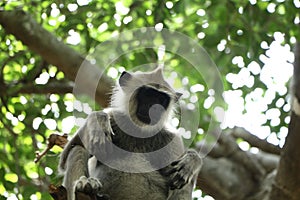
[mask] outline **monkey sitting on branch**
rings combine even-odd
[[[61,155],[59,167],[64,176],[63,184],[67,190],[69,200],[74,200],[76,191],[90,194],[94,194],[100,197],[104,195],[112,200],[144,200],[148,199],[159,200],[191,200],[193,188],[202,164],[201,159],[196,151],[191,149],[185,150],[181,136],[169,129],[167,123],[171,115],[174,106],[181,95],[172,88],[163,77],[162,67],[150,72],[137,72],[133,73],[123,72],[120,77],[118,83],[113,91],[110,108],[90,114],[85,123],[67,145]]]

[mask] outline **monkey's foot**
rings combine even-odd
[[[99,193],[102,187],[102,185],[100,181],[98,179],[90,177],[88,178],[84,176],[81,176],[77,182],[75,184],[75,191],[78,192],[82,192],[88,194],[95,194]]]
[[[197,152],[193,150],[188,150],[179,160],[175,161],[170,165],[163,170],[162,173],[170,178],[169,185],[171,190],[178,189],[180,189],[188,183],[190,183],[193,178],[197,175],[201,167],[202,163],[202,161]]]

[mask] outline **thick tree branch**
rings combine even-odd
[[[279,161],[279,156],[274,154],[266,153],[262,151],[256,154],[247,151],[243,151],[239,148],[231,134],[221,134],[217,143],[203,160],[203,167],[200,172],[197,183],[197,186],[206,193],[209,194],[218,200],[227,200],[231,199],[240,200],[252,200],[265,199],[269,192],[275,176],[274,170],[277,168]],[[205,144],[197,144],[197,147],[203,149],[207,148]]]
[[[261,180],[264,174],[265,176],[265,171],[258,161],[255,157],[251,157],[245,152],[240,149],[238,145],[234,139],[231,135],[232,134],[221,134],[219,139],[219,143],[225,147],[225,152],[227,152],[226,158],[227,157],[231,159],[232,159],[238,163],[242,164],[247,170],[248,168],[248,172],[251,172],[253,176],[256,180]]]
[[[75,85],[71,82],[59,81],[50,81],[50,82],[44,85],[35,84],[30,82],[31,83],[24,83],[10,84],[6,85],[4,82],[0,83],[0,96],[16,96],[20,94],[50,94],[54,93],[57,94],[61,94],[72,93],[73,91],[73,85]]]
[[[242,128],[236,128],[232,131],[231,135],[237,138],[241,138],[249,143],[252,147],[256,147],[263,151],[274,154],[280,155],[281,149],[280,147],[267,142],[266,140],[263,140],[254,135],[253,135],[244,129]]]
[[[254,154],[248,151],[244,153],[248,154],[247,155],[247,158],[251,156],[252,160],[258,161],[261,165],[268,173],[272,171],[277,168],[279,161],[279,155],[267,153],[263,152],[265,151],[261,151],[259,152]],[[228,153],[225,147],[217,143],[214,146],[210,151],[208,154],[208,156],[215,159],[216,158],[220,158],[228,156]],[[196,148],[199,152],[200,148],[201,150],[205,149],[209,149],[210,148],[205,145],[207,144],[198,143]]]
[[[212,196],[218,200],[227,200],[231,199],[240,200],[245,200],[248,195],[252,192],[253,188],[255,188],[256,182],[252,178],[251,173],[241,165],[231,160],[225,158],[213,159],[209,157],[205,157],[203,161],[203,166],[198,177],[197,185],[207,194]]]
[[[6,85],[2,86],[0,83],[0,88],[4,88],[7,90],[6,91],[5,95],[12,96],[14,96],[20,94],[52,94],[50,93],[61,94],[72,93],[73,89],[73,85],[72,83],[57,81],[55,82],[50,82],[45,85],[39,85],[31,83],[22,84]]]
[[[279,163],[280,157],[280,156],[263,152],[264,151],[262,151],[255,154],[253,154],[249,152],[246,152],[251,155],[249,156],[254,156],[264,168],[265,169],[267,173],[269,173],[277,168]]]
[[[78,89],[77,91],[87,94],[92,97],[101,105],[105,107],[108,105],[109,94],[113,83],[111,79],[104,75],[102,75],[100,81],[98,79],[104,70],[92,64],[86,60],[79,54],[69,47],[60,41],[53,35],[40,26],[29,14],[21,10],[15,10],[13,11],[0,11],[0,23],[7,32],[13,34],[16,38],[20,40],[30,49],[42,56],[47,62],[56,66],[65,73],[65,75],[69,80],[75,81],[78,71],[83,64],[85,66],[85,70],[80,71],[82,79],[76,80]],[[100,83],[95,89],[93,87],[98,80]]]

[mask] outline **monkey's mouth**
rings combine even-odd
[[[153,125],[157,124],[160,120],[162,116],[165,111],[165,108],[159,104],[155,104],[151,106],[149,107],[151,108],[143,109],[138,109],[136,113],[138,119],[142,122],[146,124]]]
[[[149,125],[154,125],[158,123],[161,118],[161,115],[149,118],[151,117],[149,115],[145,115],[137,113],[137,118],[142,122]]]
[[[161,119],[163,114],[167,109],[169,105],[171,99],[170,96],[163,92],[157,90],[153,88],[145,86],[142,86],[142,87],[138,89],[136,96],[137,104],[136,116],[138,120],[146,124],[150,125],[154,125],[158,123]]]
[[[146,124],[150,124],[151,122],[151,120],[149,116],[147,115],[145,115],[141,113],[137,112],[136,115],[137,113],[137,118],[142,122]]]

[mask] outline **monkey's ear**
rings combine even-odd
[[[175,95],[175,102],[177,102],[183,94],[178,92],[176,92]]]
[[[121,87],[126,86],[127,81],[129,81],[132,77],[133,76],[129,73],[125,71],[123,71],[119,79],[119,83]]]

